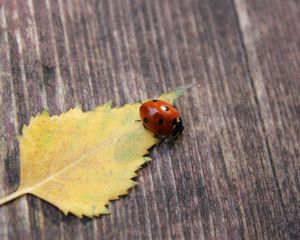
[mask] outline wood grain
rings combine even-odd
[[[73,216],[65,216],[53,206],[32,196],[22,197],[0,208],[0,239],[214,239],[300,239],[300,231],[300,57],[300,5],[298,1],[262,0],[245,1],[239,0],[151,0],[99,0],[0,0],[0,197],[10,193],[19,185],[19,154],[17,138],[22,132],[22,126],[43,109],[48,108],[51,114],[59,114],[80,103],[86,112],[111,99],[116,105],[156,96],[179,85],[194,83],[200,84],[200,88],[193,89],[176,104],[183,114],[186,129],[183,136],[173,144],[165,143],[156,148],[152,154],[154,159],[138,172],[138,186],[131,190],[129,195],[110,204],[111,214],[93,219],[78,219]]]

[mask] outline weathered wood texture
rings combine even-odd
[[[49,108],[51,114],[59,114],[78,104],[82,104],[84,110],[91,110],[111,99],[117,105],[153,96],[182,84],[199,83],[201,88],[194,89],[177,103],[184,117],[186,128],[184,135],[172,146],[164,143],[153,152],[154,160],[137,173],[139,185],[132,190],[128,196],[110,204],[111,214],[94,219],[78,219],[73,216],[65,216],[53,206],[32,196],[22,197],[0,208],[0,239],[244,239],[300,239],[300,233],[300,67],[300,2],[295,0],[227,0],[88,0],[0,0],[0,187],[0,197],[10,193],[17,187],[19,179],[19,163],[17,137],[21,132],[23,125],[44,108]]]

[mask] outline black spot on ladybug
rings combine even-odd
[[[157,102],[157,100],[155,99],[151,100],[154,102]]]
[[[164,121],[163,120],[161,117],[158,122],[159,125],[162,125]]]
[[[146,117],[143,119],[144,124],[147,124],[148,120]]]
[[[160,131],[159,129],[158,133],[162,133],[161,129]]]
[[[175,119],[177,118],[173,119],[172,124],[173,125],[175,125],[177,123],[177,119]]]

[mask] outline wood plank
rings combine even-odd
[[[274,218],[279,226],[284,231],[293,239],[299,238],[300,234],[299,215],[300,206],[299,175],[300,166],[299,151],[299,134],[300,130],[299,111],[297,111],[299,104],[299,93],[300,89],[299,72],[299,62],[300,58],[299,47],[299,27],[296,23],[299,19],[300,8],[299,3],[292,1],[288,1],[284,4],[279,1],[274,1],[271,6],[265,1],[257,1],[247,4],[241,1],[237,0],[236,5],[247,54],[250,73],[256,94],[256,100],[260,110],[260,117],[263,122],[263,131],[266,136],[266,145],[272,170],[279,196],[279,203],[283,210],[285,222]],[[284,21],[279,20],[284,16]]]
[[[212,0],[155,0],[151,1],[129,0],[103,1],[63,0],[2,0],[0,4],[0,148],[0,196],[6,195],[17,187],[19,180],[19,165],[17,137],[30,118],[47,107],[51,114],[59,114],[80,103],[86,112],[111,99],[117,105],[157,96],[163,91],[172,90],[178,85],[197,83],[201,86],[192,90],[176,104],[183,114],[186,129],[183,136],[174,143],[163,143],[152,152],[153,160],[138,172],[138,186],[131,190],[129,195],[109,204],[112,214],[92,219],[78,219],[73,216],[64,216],[59,210],[47,203],[32,196],[22,197],[0,208],[0,239],[218,239],[296,239],[300,237],[299,220],[300,183],[299,179],[300,161],[299,156],[300,104],[299,93],[300,87],[299,74],[300,64],[298,27],[300,6],[296,1],[288,0],[284,4],[278,0],[273,2],[257,0],[251,2]]]

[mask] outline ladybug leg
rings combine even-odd
[[[169,147],[171,148],[172,146],[173,148],[178,137],[182,135],[183,131],[183,127],[181,130],[181,131],[176,133],[175,136],[173,133],[171,137],[170,136],[170,141],[167,142]]]
[[[184,128],[181,117],[180,117],[176,123],[175,123],[172,133],[172,138],[176,138],[178,135],[182,135],[182,133],[184,129]]]

